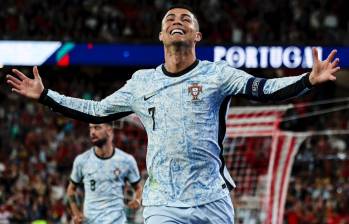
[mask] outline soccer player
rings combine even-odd
[[[183,6],[177,6],[169,9],[163,18],[161,31],[158,38],[163,42],[165,62],[154,69],[137,70],[124,86],[101,101],[91,101],[64,96],[52,90],[44,89],[37,67],[33,67],[34,79],[30,79],[18,70],[12,70],[17,77],[8,74],[7,81],[12,87],[12,91],[36,100],[69,117],[96,123],[112,120],[133,113],[137,114],[144,125],[148,136],[147,167],[149,176],[144,187],[143,198],[145,224],[179,223],[234,223],[233,205],[229,196],[229,189],[233,188],[234,184],[225,166],[222,153],[222,144],[225,133],[225,120],[226,112],[231,96],[240,95],[256,100],[281,101],[301,95],[317,84],[336,79],[335,74],[339,69],[339,59],[335,59],[336,50],[332,51],[324,62],[319,60],[317,50],[313,49],[314,64],[311,72],[297,76],[272,79],[257,78],[240,70],[232,68],[224,61],[215,62],[201,61],[196,58],[195,47],[202,37],[197,19],[191,10]]]
[[[109,223],[122,224],[126,222],[126,216],[124,210],[123,192],[125,183],[127,180],[135,190],[135,198],[128,203],[129,208],[135,209],[140,206],[141,200],[142,187],[140,183],[140,175],[134,157],[113,146],[113,129],[110,123],[105,123],[101,124],[89,124],[90,139],[94,147],[79,155],[74,160],[72,172],[70,178],[70,182],[67,189],[67,194],[70,206],[73,216],[74,223]],[[77,195],[77,188],[80,184],[84,186],[84,198],[83,213],[80,209],[76,201]]]

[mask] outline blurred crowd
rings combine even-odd
[[[313,224],[318,224],[322,223],[331,224],[349,224],[349,134],[335,135],[337,134],[327,134],[307,138],[301,147],[296,157],[292,172],[292,177],[290,181],[286,204],[285,215],[285,219],[288,224],[306,223]],[[341,130],[348,130],[349,126],[348,119],[348,113],[336,113],[326,121],[328,129]]]
[[[349,15],[346,11],[349,7],[349,2],[345,0],[324,0],[320,1],[314,0],[305,1],[299,0],[280,0],[276,1],[268,0],[229,0],[225,1],[213,0],[197,0],[187,1],[175,0],[171,1],[157,0],[120,0],[116,1],[106,0],[95,1],[91,0],[63,0],[59,1],[49,0],[44,1],[34,0],[1,0],[2,6],[0,12],[0,31],[3,39],[34,40],[50,40],[84,42],[88,41],[95,42],[118,42],[122,41],[133,42],[158,41],[158,35],[162,18],[166,9],[173,4],[187,4],[193,8],[199,20],[204,42],[209,43],[296,43],[300,44],[309,43],[330,43],[344,44],[349,42]]]

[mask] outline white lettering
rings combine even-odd
[[[261,47],[259,48],[260,56],[260,67],[263,68],[267,68],[268,66],[268,56],[269,48],[267,47]]]
[[[282,49],[283,51],[282,47],[271,47],[270,50],[270,64],[272,68],[277,68],[281,67],[282,63]]]
[[[240,47],[235,47],[236,46],[229,48],[229,49],[226,54],[226,59],[229,65],[230,65],[233,67],[238,68],[243,66],[245,62],[246,57],[244,49]]]
[[[257,59],[258,51],[256,47],[246,47],[246,58],[245,67],[248,68],[258,68],[258,61]]]
[[[248,46],[244,48],[243,47],[235,46],[228,48],[228,49],[222,46],[215,46],[214,49],[214,61],[226,60],[230,66],[238,68],[242,67],[249,68],[279,68],[283,66],[289,68],[295,68],[300,67],[307,68],[311,68],[313,63],[312,51],[312,47],[308,46],[303,49],[296,46],[289,46],[285,48],[278,46],[266,47],[268,46],[262,46],[258,48],[253,46]],[[319,60],[322,60],[323,52],[323,47],[317,47],[318,52]]]
[[[226,52],[226,48],[222,46],[218,46],[214,47],[214,61],[218,61],[223,60],[224,56],[225,58]]]
[[[301,50],[297,47],[288,47],[284,50],[283,55],[283,62],[284,66],[290,68],[294,68],[298,67],[301,63],[302,59],[301,54]]]

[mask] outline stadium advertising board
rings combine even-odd
[[[94,44],[90,43],[82,44],[41,41],[0,41],[0,66],[16,66],[21,65],[25,66],[40,65],[57,65],[61,66],[78,65],[117,66],[155,66],[164,62],[162,44]],[[212,61],[225,60],[233,67],[240,68],[270,68],[274,69],[279,68],[310,68],[313,62],[312,57],[311,46],[236,46],[206,46],[200,45],[197,49],[197,54],[199,59]],[[349,47],[327,46],[315,46],[318,48],[320,60],[324,55],[328,55],[332,49],[336,48],[338,51],[337,55],[340,59],[340,66],[343,68],[349,68],[349,61],[347,58],[349,54]]]

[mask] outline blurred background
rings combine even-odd
[[[31,74],[33,64],[38,66],[45,86],[66,95],[87,99],[99,100],[119,89],[137,69],[155,67],[163,62],[162,47],[158,37],[162,17],[167,7],[174,3],[184,3],[191,6],[198,17],[203,38],[197,49],[198,57],[203,60],[227,60],[230,65],[244,70],[256,76],[269,78],[296,75],[310,71],[312,60],[310,50],[313,45],[318,48],[323,60],[333,48],[337,48],[342,68],[336,81],[319,86],[303,97],[279,104],[292,104],[290,108],[284,111],[279,121],[279,130],[295,133],[308,133],[295,154],[286,186],[284,209],[281,223],[315,223],[340,224],[349,223],[349,151],[348,147],[349,55],[349,2],[345,0],[303,0],[225,0],[178,1],[148,0],[102,0],[98,1],[86,0],[41,1],[37,0],[1,0],[0,19],[0,181],[0,223],[70,223],[71,217],[65,192],[74,158],[91,146],[88,136],[88,126],[84,123],[65,118],[34,102],[27,101],[12,93],[5,81],[5,75],[11,72],[11,68],[18,68],[26,74]],[[240,198],[245,194],[254,194],[250,201],[264,196],[258,196],[258,184],[253,185],[250,177],[259,178],[270,162],[270,153],[263,157],[263,151],[270,147],[270,138],[266,137],[253,140],[241,137],[235,139],[228,137],[225,145],[227,165],[238,187],[233,194],[237,214],[236,223],[263,223],[266,215],[256,205],[250,205]],[[117,123],[115,130],[115,145],[125,151],[134,155],[144,178],[146,177],[145,160],[147,137],[143,129],[135,122],[125,120]],[[261,105],[239,97],[233,97],[231,107],[257,106]],[[126,209],[130,223],[142,223],[141,209],[136,211]],[[132,196],[132,192],[126,189],[126,201]]]

